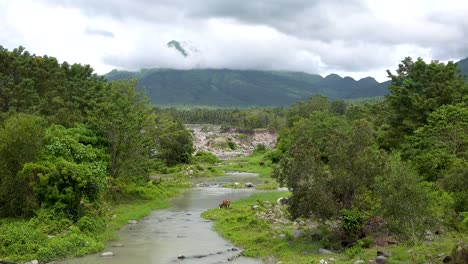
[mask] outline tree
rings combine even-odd
[[[19,176],[18,174],[26,163],[34,161],[42,149],[46,123],[44,119],[38,116],[22,114],[18,114],[8,117],[0,128],[0,216],[9,217],[16,216],[28,216],[32,214],[34,210],[38,208],[34,192],[30,185],[30,179],[28,178]]]
[[[423,235],[427,228],[433,225],[436,220],[432,210],[434,201],[430,185],[422,181],[422,179],[409,165],[402,162],[395,156],[388,165],[385,175],[376,179],[376,194],[380,201],[380,213],[389,223],[392,230],[404,238],[415,241]]]
[[[111,82],[105,86],[102,96],[96,104],[94,108],[88,112],[90,123],[107,142],[108,146],[108,152],[111,158],[110,165],[110,174],[112,178],[147,178],[151,165],[151,152],[156,149],[155,133],[156,127],[156,116],[143,91],[137,90],[135,81],[120,81],[118,82]]]
[[[194,151],[192,136],[190,132],[184,128],[183,124],[173,119],[169,116],[163,115],[158,115],[155,135],[156,145],[156,157],[157,157],[165,162],[167,166],[172,166],[181,163],[189,163]]]
[[[390,88],[390,94],[386,96],[391,112],[388,118],[388,124],[386,133],[384,147],[393,148],[398,147],[403,141],[405,136],[412,135],[415,130],[427,123],[427,117],[441,106],[451,104],[462,102],[463,97],[467,95],[468,87],[464,82],[463,78],[458,74],[459,71],[456,65],[452,62],[445,64],[434,61],[427,65],[421,58],[414,62],[411,58],[407,57],[402,62],[394,75],[389,71],[387,71],[392,81]]]
[[[53,125],[47,129],[45,139],[47,143],[44,151],[37,161],[26,163],[20,173],[23,178],[31,179],[29,185],[33,187],[37,201],[44,208],[50,208],[64,213],[69,217],[76,220],[82,215],[80,204],[84,201],[92,203],[98,201],[102,192],[106,189],[106,181],[108,157],[103,147],[102,142],[93,131],[80,124],[75,127],[67,129],[59,125]]]
[[[426,125],[417,129],[413,136],[409,137],[406,143],[402,145],[402,158],[412,161],[419,173],[427,180],[432,181],[443,178],[443,174],[450,169],[457,167],[466,167],[468,156],[468,109],[464,103],[453,105],[446,105],[441,107],[428,116],[428,120]]]
[[[369,124],[362,120],[350,124],[332,114],[323,112],[314,112],[306,119],[296,122],[289,132],[289,137],[280,139],[279,145],[286,146],[286,152],[274,174],[280,183],[286,183],[292,193],[290,205],[290,210],[293,217],[307,216],[313,216],[323,219],[338,218],[342,209],[352,209],[356,196],[372,188],[375,177],[382,174],[384,168],[385,156],[377,147],[375,139],[375,133]],[[281,140],[286,140],[287,144],[281,144]]]

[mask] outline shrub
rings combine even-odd
[[[236,150],[237,148],[237,144],[235,142],[231,141],[227,141],[227,143],[228,147],[232,150]]]
[[[205,163],[214,164],[221,162],[220,161],[215,155],[209,152],[202,151],[198,151],[195,156],[194,159],[195,162],[201,162]]]
[[[9,256],[11,259],[19,261],[30,260],[34,258],[35,253],[47,243],[47,237],[31,226],[26,222],[15,222],[11,223],[0,225],[0,256]]]
[[[343,209],[341,212],[341,226],[346,235],[351,237],[353,238],[357,238],[362,236],[362,232],[364,225],[365,222],[364,217],[362,213],[356,209]]]
[[[76,224],[79,229],[84,233],[91,236],[98,236],[104,232],[106,228],[106,224],[104,220],[101,218],[99,218],[84,216]]]
[[[255,148],[254,152],[264,152],[266,150],[266,146],[263,144],[257,144]]]

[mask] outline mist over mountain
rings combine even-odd
[[[300,72],[245,70],[217,69],[197,69],[187,70],[165,69],[147,69],[136,72],[114,70],[105,75],[106,80],[138,79],[138,87],[144,87],[153,104],[161,105],[204,105],[227,106],[287,106],[293,103],[317,94],[323,95],[333,99],[345,99],[380,96],[385,95],[388,91],[389,82],[379,83],[374,78],[368,77],[357,81],[350,77],[344,77],[334,74],[323,77],[319,75]]]

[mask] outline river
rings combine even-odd
[[[202,218],[200,214],[207,209],[216,208],[221,201],[225,199],[236,200],[250,195],[256,190],[250,189],[231,189],[218,187],[218,184],[225,182],[245,181],[257,182],[256,175],[245,173],[231,173],[230,176],[210,179],[211,184],[203,184],[199,187],[187,190],[180,196],[172,200],[172,206],[167,209],[153,211],[150,215],[139,220],[137,224],[124,226],[119,232],[120,241],[116,242],[110,242],[103,251],[97,254],[88,255],[83,257],[64,260],[58,263],[71,264],[85,263],[110,264],[143,264],[147,263],[158,264],[174,263],[193,264],[229,263],[244,264],[258,264],[263,262],[255,259],[244,257],[237,257],[242,250],[236,251],[236,246],[225,240],[212,230],[213,223]],[[112,257],[101,257],[100,253],[112,251],[116,255]],[[124,247],[112,247],[116,244],[122,244]],[[185,259],[177,259],[181,255],[185,256]]]

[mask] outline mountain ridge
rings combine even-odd
[[[282,71],[243,70],[221,69],[199,69],[181,70],[162,68],[145,69],[135,72],[114,70],[105,75],[106,80],[115,80],[136,78],[140,87],[144,87],[153,104],[174,105],[184,104],[192,105],[239,106],[287,106],[297,101],[306,99],[311,96],[318,94],[326,96],[332,99],[347,99],[380,96],[385,95],[388,91],[389,82],[378,83],[372,76],[356,80],[348,76],[342,77],[336,74],[331,74],[324,77],[317,74],[311,74],[302,72]]]

